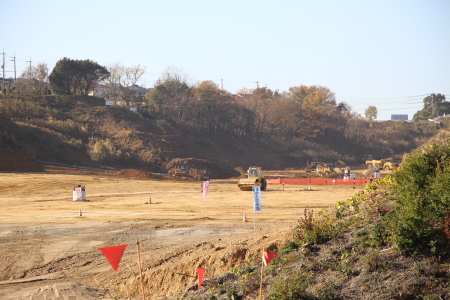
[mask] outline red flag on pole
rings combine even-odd
[[[116,246],[100,248],[99,249],[104,255],[114,270],[116,271],[123,255],[125,249],[127,245],[119,245],[121,246]]]
[[[269,251],[264,250],[263,253],[263,258],[262,256],[263,263],[266,267],[270,262],[271,260],[277,256],[278,255]]]
[[[201,288],[204,274],[204,268],[197,268],[198,278],[198,290],[202,289]]]

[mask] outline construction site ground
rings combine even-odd
[[[0,253],[2,260],[0,267],[0,299],[131,299],[141,299],[141,295],[136,245],[139,240],[145,293],[148,299],[175,299],[182,296],[188,287],[195,285],[196,267],[205,267],[205,286],[213,276],[228,272],[233,268],[245,266],[249,261],[259,259],[262,248],[279,247],[292,236],[292,231],[306,208],[316,211],[330,207],[338,201],[346,200],[364,187],[360,185],[324,185],[312,186],[312,191],[303,185],[276,185],[268,185],[267,190],[262,193],[262,212],[253,212],[252,192],[239,191],[236,179],[212,180],[206,200],[202,197],[201,182],[146,176],[142,171],[111,173],[48,167],[45,172],[33,173],[0,173]],[[117,272],[113,270],[98,248],[128,244]],[[303,171],[295,170],[285,171],[264,171],[265,176],[306,176]],[[85,185],[87,201],[72,201],[74,185]],[[365,170],[359,170],[358,177]]]

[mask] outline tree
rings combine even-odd
[[[432,108],[432,110],[435,106],[435,104],[440,103],[446,100],[445,95],[439,94],[440,93],[436,94],[432,93],[432,94],[428,96],[423,99],[424,104],[424,108]]]
[[[446,101],[445,95],[433,93],[423,99],[424,105],[423,109],[419,111],[414,115],[413,119],[414,121],[431,119],[437,117],[441,115],[450,113],[450,102]]]
[[[377,118],[378,112],[376,106],[369,106],[365,111],[365,118],[369,120],[373,120]]]
[[[191,92],[192,88],[188,84],[187,75],[176,69],[169,67],[162,77],[158,79],[157,83],[152,91],[145,96],[148,100],[151,110],[156,113],[159,113],[174,120],[180,124],[184,124],[188,119],[191,110],[192,98]]]
[[[337,107],[335,98],[335,94],[325,87],[317,86],[303,86],[291,87],[289,90],[289,98],[295,103],[299,104],[300,108],[296,115],[298,126],[297,135],[303,138],[315,138],[319,136],[331,135],[336,126],[336,120],[342,109],[342,107]]]
[[[109,87],[109,91],[107,95],[110,100],[117,101],[123,101],[127,103],[139,99],[135,99],[133,88],[139,82],[146,71],[147,67],[143,66],[137,65],[130,67],[126,67],[116,63],[109,67],[110,76],[106,82]]]
[[[254,132],[254,138],[265,138],[263,134],[267,127],[268,117],[274,103],[273,98],[273,93],[270,89],[266,88],[261,88],[257,88],[252,90],[243,89],[237,92],[238,96],[237,95],[236,100],[246,108],[254,112],[255,113]]]
[[[218,130],[223,130],[228,124],[232,123],[229,113],[232,108],[230,107],[233,103],[232,95],[226,91],[219,89],[218,85],[211,81],[204,81],[193,88],[192,93],[195,101],[193,107],[193,126],[208,131],[208,132],[214,129],[216,135]]]
[[[289,88],[289,94],[292,100],[299,103],[303,106],[311,106],[320,107],[324,110],[334,109],[336,105],[335,94],[325,87],[319,86],[310,86],[300,85],[302,86],[293,87]]]
[[[96,85],[110,76],[109,71],[104,67],[91,60],[72,60],[68,58],[63,58],[57,62],[49,77],[50,84],[53,92],[57,94],[74,95],[86,95],[95,88]]]
[[[36,66],[30,66],[24,71],[20,77],[14,84],[18,93],[22,95],[31,96],[37,97],[41,95],[45,95],[47,93],[48,85],[47,78],[48,80],[48,68],[46,63],[40,63]]]

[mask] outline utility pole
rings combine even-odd
[[[30,56],[30,61],[26,61],[29,62],[30,66],[29,67],[29,79],[31,82],[31,66],[32,60],[31,62],[31,58]]]
[[[2,53],[3,57],[2,70],[3,75],[2,76],[2,86],[4,86],[5,82],[5,55],[4,48]]]
[[[221,88],[223,91],[223,78],[221,78]]]
[[[259,83],[258,79],[255,83],[257,84],[257,89],[259,89]]]
[[[434,103],[434,94],[431,94],[431,117],[437,117],[437,113],[436,116],[434,116],[437,111],[436,108],[436,103]]]
[[[16,61],[15,52],[13,58],[14,59],[10,60],[14,62],[14,81],[16,81]]]

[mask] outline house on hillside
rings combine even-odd
[[[94,90],[95,91],[90,92],[89,94],[90,96],[101,97],[101,98],[105,97],[110,89],[109,85],[102,84],[98,84]]]
[[[109,94],[113,93],[114,91],[113,87],[109,84],[98,84],[95,89],[91,92],[88,94],[91,96],[100,97],[104,98],[105,97]],[[132,85],[125,88],[132,92],[130,93],[134,96],[138,97],[142,97],[151,90],[137,85]],[[116,90],[119,90],[118,86],[116,86]]]
[[[150,91],[150,89],[144,88],[138,85],[132,85],[126,88],[130,89],[132,91],[134,96],[143,96]]]

